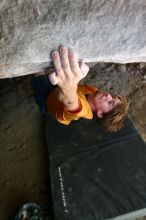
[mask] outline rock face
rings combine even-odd
[[[61,1],[59,0],[17,0],[13,1],[9,0],[2,0],[0,3],[0,78],[19,76],[41,71],[50,65],[50,54],[51,50],[56,49],[61,44],[74,48],[76,50],[79,59],[83,59],[87,62],[117,62],[121,63],[136,62],[146,62],[146,0],[108,0],[110,1],[102,0],[74,0],[76,1],[66,0]]]

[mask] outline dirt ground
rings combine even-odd
[[[50,192],[48,191],[49,165],[44,133],[44,129],[42,117],[34,101],[31,85],[32,75],[29,76],[0,80],[0,159],[0,219],[7,220],[13,219],[17,211],[22,204],[29,201],[37,202],[39,204],[45,207],[51,207]],[[110,92],[124,94],[130,96],[131,100],[130,110],[130,114],[134,120],[139,130],[145,141],[146,141],[146,119],[145,115],[146,103],[145,99],[146,93],[146,64],[143,63],[139,64],[126,64],[126,65],[107,63],[109,64],[101,63],[91,68],[90,72],[84,82],[91,84]],[[51,216],[51,209],[49,208],[48,211],[48,215]]]

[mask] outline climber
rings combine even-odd
[[[49,112],[58,121],[63,124],[68,125],[72,121],[77,120],[81,118],[92,119],[95,114],[99,121],[104,128],[109,131],[114,132],[118,131],[123,125],[123,122],[127,114],[129,107],[129,100],[124,96],[119,95],[115,96],[109,93],[99,90],[93,86],[87,85],[79,84],[80,80],[84,78],[88,74],[89,68],[84,62],[78,63],[77,57],[75,52],[71,49],[61,46],[59,49],[52,52],[51,56],[54,67],[48,71],[47,76],[45,72],[36,74],[33,80],[33,85],[36,101],[39,106],[42,113]]]

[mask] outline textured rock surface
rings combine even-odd
[[[48,193],[46,190],[46,181],[48,177],[48,161],[47,150],[45,147],[44,135],[42,125],[42,118],[34,102],[31,86],[31,77],[24,78],[4,79],[0,80],[0,132],[0,170],[0,219],[6,220],[13,219],[16,213],[22,204],[30,201],[37,202],[44,205],[48,203]]]
[[[43,127],[42,118],[34,101],[31,85],[31,80],[32,76],[27,76],[10,79],[1,79],[0,82],[0,193],[0,220],[14,219],[14,216],[22,204],[29,201],[44,205],[50,206],[51,198],[48,202],[48,191],[46,191],[46,180],[48,176],[48,159]],[[99,64],[91,68],[90,74],[85,79],[86,82],[108,91],[115,93],[120,93],[130,95],[132,99],[131,101],[130,112],[146,142],[146,119],[145,114],[146,104],[145,100],[146,92],[146,64],[142,63],[140,64],[129,64],[125,65],[111,64]]]
[[[94,61],[127,63],[130,62],[142,62],[146,61],[146,0],[108,0],[110,1],[102,0],[101,1],[95,0],[76,1],[66,0],[62,1],[58,0],[17,0],[13,1],[9,0],[2,0],[0,3],[0,78],[19,76],[41,71],[50,64],[50,51],[57,48],[61,44],[74,48],[77,52],[79,56],[79,59],[83,59],[87,62],[94,62]]]

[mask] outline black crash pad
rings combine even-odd
[[[96,120],[86,120],[82,119],[67,126],[59,124],[53,119],[47,116],[45,117],[47,145],[49,153],[50,165],[50,172],[54,213],[56,220],[98,220],[111,218],[140,210],[146,207],[146,145],[134,125],[130,118],[127,118],[124,128],[120,132],[114,133],[110,133],[103,130]]]

